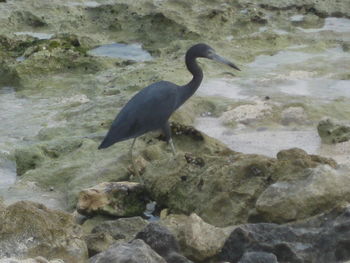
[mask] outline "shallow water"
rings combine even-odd
[[[340,33],[349,32],[350,32],[350,19],[346,18],[329,17],[325,19],[325,21],[324,26],[321,28],[313,28],[309,29],[299,28],[301,30],[309,33],[316,32],[327,31],[327,30]]]
[[[47,110],[52,104],[48,101],[43,99],[37,100],[30,100],[26,98],[22,98],[17,96],[13,88],[8,87],[0,88],[0,177],[0,194],[4,199],[6,204],[10,204],[16,201],[23,200],[30,200],[40,202],[50,207],[62,207],[56,199],[49,197],[56,193],[46,193],[24,187],[18,187],[14,185],[21,178],[17,178],[15,161],[11,159],[11,154],[17,146],[26,143],[26,137],[35,136],[43,126],[55,125],[52,119],[53,113]]]
[[[102,4],[95,1],[84,1],[82,2],[70,2],[66,4],[69,6],[77,6],[92,7],[97,7],[101,5]]]
[[[250,101],[255,102],[267,96],[273,99],[275,103],[286,103],[290,100],[303,103],[309,101],[318,106],[340,99],[350,100],[350,79],[339,79],[339,74],[348,74],[350,67],[350,53],[343,50],[339,44],[331,48],[311,52],[307,51],[308,46],[302,45],[298,46],[291,46],[274,54],[257,56],[254,61],[246,65],[239,77],[207,80],[200,88],[198,93],[203,96],[220,96],[237,101]],[[197,118],[195,126],[200,130],[228,145],[233,150],[245,153],[262,154],[273,157],[281,150],[296,147],[300,148],[311,154],[318,154],[333,158],[340,163],[350,165],[350,142],[334,145],[323,145],[317,132],[316,125],[307,127],[289,127],[276,123],[268,127],[255,130],[244,125],[239,125],[235,129],[225,126],[220,118],[206,117]],[[342,34],[346,40],[350,35],[350,19],[334,18],[326,18],[323,28],[302,30],[306,33],[314,33],[328,30]],[[300,21],[304,18],[298,15],[290,18],[294,21]]]
[[[35,38],[42,39],[49,39],[55,34],[45,33],[35,32],[31,32],[27,31],[29,32],[16,32],[13,34],[18,35],[27,35],[31,36]]]
[[[55,120],[56,113],[63,104],[82,103],[90,102],[88,98],[82,94],[74,96],[60,98],[46,99],[38,97],[25,98],[18,96],[13,88],[8,87],[0,88],[0,188],[0,195],[4,198],[6,205],[21,200],[29,200],[42,203],[49,207],[65,209],[65,201],[63,195],[52,191],[43,191],[34,185],[22,185],[20,178],[16,174],[16,166],[15,162],[12,158],[15,148],[27,143],[27,138],[34,136],[44,127],[58,126],[62,124]],[[152,59],[151,55],[146,51],[143,50],[139,44],[126,45],[122,44],[111,44],[102,46],[90,52],[94,55],[128,59],[138,61],[146,61]],[[37,37],[50,37],[43,35],[34,35]],[[19,34],[26,34],[31,32],[19,32]]]
[[[142,49],[142,45],[140,44],[131,44],[111,43],[113,44],[108,44],[100,46],[88,52],[92,55],[98,56],[102,56],[114,58],[122,58],[122,59],[138,61],[139,62],[148,61],[152,59],[152,56],[146,51]]]
[[[261,131],[248,129],[234,130],[224,126],[218,118],[204,117],[197,119],[196,127],[200,130],[204,131],[209,135],[222,141],[235,151],[251,154],[261,154],[276,158],[276,154],[281,150],[295,147],[304,149],[307,152],[311,154],[317,154],[321,144],[320,139],[315,129],[299,130],[285,128],[275,129],[262,129]]]

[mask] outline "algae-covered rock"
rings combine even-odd
[[[202,141],[197,142],[203,149],[208,148],[213,150],[205,152],[198,147],[192,147],[193,154],[188,158],[189,154],[184,155],[178,154],[175,160],[162,160],[151,162],[143,175],[146,187],[159,205],[169,208],[171,212],[189,214],[194,212],[210,224],[217,226],[225,226],[247,222],[249,220],[255,220],[254,211],[256,201],[269,185],[281,181],[291,181],[307,177],[307,168],[316,167],[321,164],[337,165],[333,160],[310,155],[301,150],[293,149],[279,152],[277,159],[259,155],[252,155],[238,154],[218,145],[212,149],[210,145],[215,141],[205,136]]]
[[[17,172],[18,176],[23,174],[29,170],[37,168],[40,163],[45,159],[45,155],[43,151],[39,147],[35,146],[27,146],[25,147],[16,149],[15,153],[16,167]]]
[[[98,215],[96,214],[108,215],[118,217],[127,217],[141,215],[146,207],[146,193],[144,188],[141,184],[132,182],[112,182],[108,183],[103,183],[91,188],[82,190],[79,195],[79,199],[77,205],[78,212],[85,215]]]
[[[149,222],[140,217],[131,217],[127,218],[120,218],[116,220],[111,220],[105,221],[100,224],[96,226],[92,229],[91,233],[108,233],[116,240],[123,240],[126,242],[128,242],[134,238],[138,232],[139,232],[147,226]]]
[[[122,243],[129,242],[135,238],[136,234],[146,227],[149,222],[145,220],[140,217],[132,217],[128,218],[122,218],[115,220],[106,220],[97,224],[91,231],[91,233],[87,234],[85,238],[88,248],[90,257],[105,250],[113,243]],[[87,221],[83,224],[89,224]]]
[[[339,203],[350,201],[350,192],[348,188],[350,181],[350,173],[347,171],[338,171],[333,169],[328,166],[321,166],[311,169],[307,169],[303,172],[306,178],[298,180],[286,182],[287,181],[279,181],[269,186],[259,197],[256,202],[256,209],[264,221],[280,223],[306,218],[316,214],[330,209]]]
[[[337,123],[330,119],[325,119],[320,121],[317,127],[318,133],[324,143],[337,143],[344,142],[350,140],[350,126],[341,123]]]
[[[21,201],[7,207],[5,211],[0,214],[0,221],[1,225],[0,232],[0,257],[31,257],[42,256],[50,259],[59,258],[69,262],[86,262],[87,256],[87,250],[86,245],[83,239],[83,233],[80,227],[74,223],[73,217],[69,213],[49,209],[40,204],[27,201]]]

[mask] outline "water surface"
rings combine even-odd
[[[108,57],[115,58],[119,58],[129,60],[137,61],[139,62],[148,61],[152,59],[152,57],[146,50],[142,49],[142,45],[140,44],[131,44],[111,43],[113,44],[108,44],[100,46],[88,52],[92,55]]]

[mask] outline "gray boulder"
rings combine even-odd
[[[350,259],[349,245],[350,243],[350,206],[338,207],[327,213],[296,223],[283,225],[264,223],[241,225],[234,230],[226,241],[218,257],[221,261],[240,262],[246,259],[249,252],[264,252],[274,254],[277,258],[278,262],[288,262],[292,263],[311,262],[327,263],[332,262],[344,262]]]
[[[164,258],[165,258],[168,263],[187,263],[192,262],[180,254],[180,246],[175,238],[167,228],[157,223],[150,223],[141,231],[136,235],[136,238],[144,240],[151,248]]]
[[[103,252],[96,255],[89,260],[90,263],[167,263],[163,258],[154,251],[143,241],[139,239],[136,239],[129,243],[126,243],[113,245],[107,250]]]

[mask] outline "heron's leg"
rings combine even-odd
[[[176,153],[175,149],[174,144],[171,137],[171,131],[170,127],[169,122],[167,122],[163,125],[162,130],[163,132],[166,140],[168,144],[170,144],[174,157],[176,154]]]
[[[176,152],[174,144],[172,138],[170,138],[169,143],[170,145],[174,156],[176,156]]]
[[[132,150],[133,152],[133,148],[137,138],[134,138],[131,145],[130,150],[130,156],[133,168],[135,174],[138,178],[141,184],[143,184],[143,181],[136,166],[136,164],[134,160]]]

